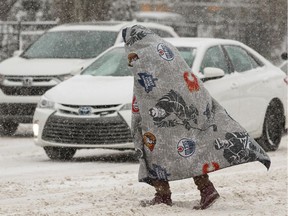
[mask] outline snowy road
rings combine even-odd
[[[137,183],[138,162],[131,159],[131,151],[122,152],[103,150],[83,150],[77,152],[74,160],[69,162],[56,162],[49,160],[42,149],[34,145],[30,127],[21,127],[15,137],[0,137],[0,216],[21,215],[30,216],[58,216],[79,215],[83,216],[108,215],[126,216],[139,215],[151,216],[162,215],[168,216],[173,215],[191,215],[195,216],[202,215],[242,215],[272,215],[283,216],[287,215],[287,136],[283,137],[281,145],[277,151],[268,153],[272,161],[271,169],[267,172],[264,166],[257,162],[238,166],[211,173],[210,177],[222,197],[209,209],[202,211],[193,210],[193,206],[199,201],[199,194],[192,179],[171,182],[172,196],[174,203],[172,207],[161,205],[143,208],[139,206],[139,200],[152,198],[154,193],[153,188],[143,183]]]

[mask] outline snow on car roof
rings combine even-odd
[[[241,43],[237,41],[233,40],[216,38],[199,38],[195,37],[195,38],[182,37],[180,38],[163,38],[167,41],[177,47],[181,46],[190,47],[199,47],[215,45],[224,44],[233,44],[240,45]]]
[[[180,14],[171,12],[149,11],[140,11],[135,13],[136,18],[139,19],[139,18],[143,20],[147,19],[153,20],[176,21],[185,21],[185,18]]]
[[[135,25],[137,24],[142,25],[148,28],[153,28],[162,29],[168,31],[173,31],[174,33],[174,29],[172,27],[156,23],[148,22],[127,21],[122,22],[120,21],[99,21],[97,22],[89,22],[77,23],[65,24],[57,26],[49,30],[50,31],[73,31],[78,30],[83,31],[92,30],[90,31],[97,30],[113,31],[117,32],[124,28],[125,27]]]
[[[213,38],[209,38],[191,37],[192,38],[184,37],[179,37],[177,38],[165,38],[163,39],[177,47],[182,47],[180,46],[187,47],[195,47],[195,48],[199,47],[215,45],[224,44],[232,44],[239,45],[243,43],[237,41],[228,39]],[[124,45],[124,43],[121,43],[114,46],[118,47],[123,47]]]

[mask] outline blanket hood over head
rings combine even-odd
[[[134,95],[132,109],[132,134],[134,139],[135,147],[140,159],[139,181],[150,183],[152,179],[171,181],[197,176],[228,167],[249,162],[258,161],[265,165],[268,170],[270,166],[270,160],[268,156],[255,140],[249,136],[245,129],[236,122],[217,101],[212,98],[199,79],[191,72],[189,67],[181,56],[176,48],[162,39],[147,28],[136,25],[122,31],[128,60],[128,64],[134,76]]]

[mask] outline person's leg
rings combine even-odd
[[[194,209],[205,209],[212,205],[215,201],[216,199],[220,197],[213,184],[209,179],[209,176],[206,174],[199,176],[193,178],[198,190],[200,191],[201,201],[200,199],[200,204],[199,206],[195,206]]]
[[[162,204],[160,203],[166,204],[170,206],[172,205],[171,195],[170,186],[168,181],[158,180],[153,180],[151,183],[152,187],[153,185],[156,191],[155,196],[152,200],[150,200],[142,201],[141,204],[143,206],[147,206],[151,205]]]

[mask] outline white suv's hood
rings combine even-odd
[[[19,57],[14,57],[3,61],[0,65],[0,74],[6,75],[19,76],[49,76],[67,74],[79,70],[80,72],[81,67],[86,65],[92,60],[90,59],[34,59],[27,59]]]
[[[133,87],[133,76],[125,77],[105,77],[85,75],[77,75],[61,83],[49,90],[45,93],[45,97],[57,103],[71,105],[103,105],[132,103]]]

